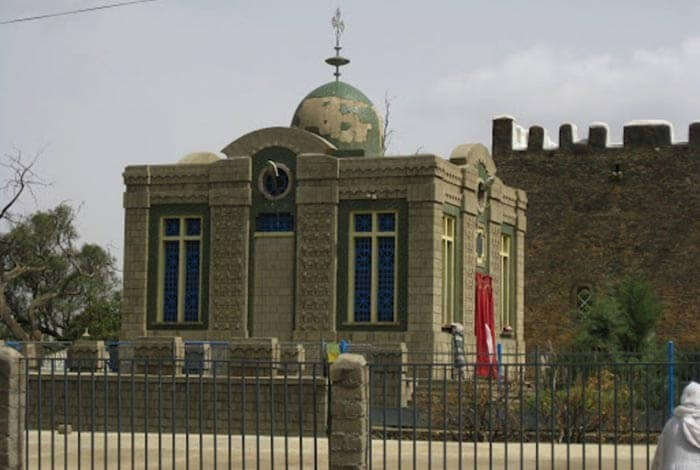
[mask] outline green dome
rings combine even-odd
[[[339,81],[332,81],[314,90],[303,99],[295,111],[291,126],[303,129],[314,133],[328,140],[339,149],[341,154],[353,155],[357,151],[363,151],[365,156],[376,156],[383,155],[382,145],[383,135],[382,119],[371,101],[361,91],[346,83]]]

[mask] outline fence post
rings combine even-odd
[[[330,370],[331,390],[330,408],[332,427],[329,439],[329,470],[367,470],[367,455],[369,436],[369,372],[365,358],[357,354],[341,354],[331,366]]]
[[[498,372],[498,379],[502,378],[502,345],[499,341],[499,343],[497,343],[497,352]]]
[[[12,348],[0,345],[0,468],[10,470],[21,470],[25,469],[24,454],[24,443],[25,395],[26,388],[24,369],[26,362],[21,354]]]
[[[669,417],[673,416],[674,406],[675,389],[674,364],[674,344],[672,340],[667,343],[668,361],[668,407]]]

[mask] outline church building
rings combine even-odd
[[[524,351],[523,284],[527,197],[524,191],[503,184],[487,148],[480,144],[460,144],[447,159],[433,154],[385,156],[383,150],[383,119],[364,93],[339,79],[338,67],[349,62],[337,53],[326,61],[336,67],[335,79],[309,92],[294,110],[290,125],[255,130],[237,138],[219,152],[193,153],[168,165],[129,165],[124,172],[125,247],[122,340],[143,336],[180,336],[187,340],[227,340],[244,337],[275,337],[284,342],[340,341],[378,345],[405,342],[410,353],[451,351],[451,335],[442,330],[444,325],[463,324],[467,349],[474,348],[476,330],[487,317],[492,344],[501,343],[504,351]]]

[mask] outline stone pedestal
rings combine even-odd
[[[233,376],[253,376],[268,377],[276,375],[280,359],[280,346],[277,338],[236,338],[231,341],[229,347],[229,373]]]
[[[280,374],[294,375],[303,373],[304,369],[305,355],[305,349],[303,345],[299,344],[286,344],[280,347],[280,352],[281,356],[280,358],[281,362],[279,368]],[[319,376],[321,371],[316,371]]]
[[[361,355],[353,354],[341,354],[337,360],[330,366],[330,377],[332,388],[330,407],[331,430],[329,438],[329,470],[363,470],[367,468],[369,421],[369,374],[366,360]]]
[[[0,468],[11,470],[23,470],[25,466],[24,458],[25,434],[25,408],[26,386],[24,368],[25,364],[21,359],[22,355],[12,348],[3,346],[0,349]]]
[[[107,365],[107,354],[104,341],[98,340],[92,340],[83,338],[74,342],[67,350],[67,365],[70,371],[93,372],[102,371]]]
[[[132,342],[134,373],[142,373],[168,375],[176,375],[181,373],[185,357],[185,350],[184,343],[181,337],[177,336],[175,337],[142,337],[138,338]]]
[[[190,374],[195,374],[195,375],[206,372],[212,368],[211,357],[211,346],[207,343],[191,343],[186,345],[185,352],[185,360],[183,374],[186,370]],[[220,368],[217,372],[220,372]]]
[[[372,382],[373,406],[396,408],[407,406],[407,402],[410,390],[407,389],[406,373],[407,353],[406,343],[388,344],[378,345],[376,349],[369,353],[367,359],[372,365]]]

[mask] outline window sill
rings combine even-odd
[[[358,327],[367,326],[371,327],[375,327],[388,326],[386,327],[398,326],[400,322],[393,321],[395,322],[344,322],[341,326]]]
[[[278,231],[280,232],[272,231],[266,232],[262,231],[258,231],[254,233],[254,238],[281,238],[290,237],[294,236],[295,232],[291,231]]]
[[[157,322],[153,323],[148,326],[149,329],[181,329],[185,330],[190,329],[201,329],[206,327],[206,324],[200,321],[196,322]]]

